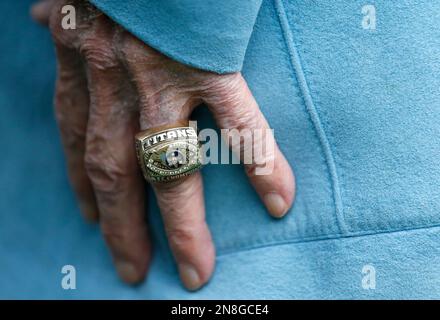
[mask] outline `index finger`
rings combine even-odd
[[[244,79],[239,73],[220,76],[216,82],[203,93],[203,99],[210,108],[220,128],[228,129],[227,142],[238,156],[245,161],[244,165],[247,176],[266,206],[270,214],[275,217],[281,217],[285,215],[293,203],[295,191],[295,179],[291,168],[275,141],[274,135]]]

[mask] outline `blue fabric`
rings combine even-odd
[[[247,45],[262,0],[243,1],[229,0],[136,0],[119,1],[115,0],[91,0],[95,5],[137,37],[172,58],[186,64],[203,69],[220,73],[234,72],[241,69]]]
[[[440,89],[440,0],[409,0],[399,4],[384,0],[376,0],[377,30],[362,29],[362,1],[264,0],[260,9],[248,44],[242,72],[275,133],[278,143],[294,169],[297,181],[296,203],[285,219],[270,219],[239,165],[211,165],[204,168],[207,217],[218,252],[216,271],[210,283],[197,293],[189,293],[181,286],[164,234],[159,213],[151,193],[149,215],[154,242],[154,261],[147,280],[135,289],[119,282],[97,228],[83,223],[67,180],[61,148],[52,114],[51,98],[54,74],[54,58],[48,33],[31,23],[27,15],[29,1],[0,3],[1,50],[0,65],[1,146],[4,152],[0,161],[0,298],[378,298],[440,298],[439,262],[440,222]],[[212,57],[182,41],[178,48],[187,53],[187,62],[209,69],[208,59],[216,60],[218,72],[230,67],[230,60]],[[61,289],[61,267],[67,263],[77,268],[77,290],[68,291]],[[362,288],[363,265],[373,265],[376,270],[376,290],[366,290]],[[131,30],[147,30],[151,20],[133,18],[126,12],[124,26]],[[203,107],[194,116],[202,127],[212,127],[214,122]],[[205,23],[203,32],[215,35],[217,31]],[[171,41],[167,35],[159,36],[156,41]],[[115,18],[119,12],[108,12]],[[106,1],[108,6],[118,1]]]

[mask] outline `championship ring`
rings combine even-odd
[[[200,154],[200,147],[196,130],[192,127],[171,127],[157,131],[154,128],[140,133],[136,135],[136,149],[139,162],[145,179],[150,182],[167,182],[176,180],[187,176],[200,169],[202,165]]]

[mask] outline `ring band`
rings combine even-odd
[[[137,156],[145,179],[150,182],[167,182],[176,180],[190,175],[202,167],[202,162],[200,156],[200,147],[195,128],[188,126],[180,126],[178,127],[163,127],[150,129],[139,133],[135,136]]]

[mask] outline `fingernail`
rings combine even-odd
[[[196,270],[193,266],[186,264],[180,264],[179,267],[179,271],[181,279],[186,288],[190,290],[196,290],[201,287],[202,283],[200,278]]]
[[[268,210],[271,214],[272,215],[276,217],[280,217],[284,216],[287,211],[287,206],[284,200],[279,194],[273,193],[269,193],[264,196],[264,202]]]
[[[117,271],[122,280],[130,284],[133,284],[139,282],[139,278],[135,267],[132,263],[124,261],[116,261],[115,263]]]

